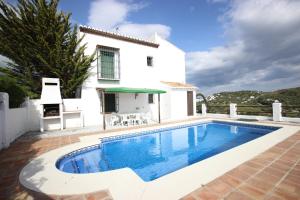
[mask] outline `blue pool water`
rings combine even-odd
[[[278,129],[274,127],[245,125],[236,123],[220,122],[210,122],[208,123],[191,125],[183,127],[177,127],[165,129],[118,138],[113,138],[103,139],[101,144],[79,150],[71,153],[61,158],[56,164],[57,168],[65,172],[72,173],[90,173],[106,171],[128,167],[134,171],[145,181],[150,181],[172,172],[230,149],[257,138]]]

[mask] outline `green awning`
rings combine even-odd
[[[120,87],[116,87],[112,88],[103,88],[104,92],[119,93],[142,93],[155,94],[166,93],[166,91],[157,89],[141,88],[136,88]]]

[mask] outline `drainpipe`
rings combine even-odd
[[[158,93],[158,118],[160,124],[161,122],[160,109],[160,93]]]
[[[105,113],[105,98],[104,94],[105,96],[104,90],[101,90],[101,101],[103,116],[103,130],[106,130]]]

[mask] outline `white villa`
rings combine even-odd
[[[87,43],[86,54],[93,54],[96,50],[97,59],[92,65],[91,75],[84,83],[82,87],[81,95],[84,113],[84,126],[101,125],[103,122],[103,107],[106,114],[109,113],[147,113],[153,121],[159,122],[160,121],[183,119],[196,115],[196,87],[186,83],[185,74],[185,53],[180,49],[156,34],[148,40],[143,40],[111,32],[94,29],[89,27],[81,26],[79,29],[80,36],[85,35],[82,43]],[[100,100],[105,98],[105,102]]]

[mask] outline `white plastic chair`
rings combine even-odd
[[[147,113],[143,113],[140,118],[141,118],[141,123],[144,124],[149,124],[151,119],[150,113],[148,111]]]
[[[114,127],[115,126],[120,126],[121,125],[121,121],[120,117],[116,115],[112,115],[110,119],[110,125]]]

